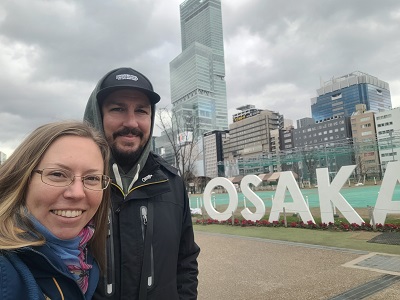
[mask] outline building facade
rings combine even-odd
[[[152,142],[153,140],[152,151],[155,153],[159,155],[163,158],[171,165],[176,167],[177,165],[175,151],[173,148],[173,143],[174,141],[169,140],[173,138],[173,133],[165,131],[161,133],[161,136],[155,137],[154,136]]]
[[[376,178],[381,180],[382,176],[380,169],[380,163],[379,150],[377,146],[374,112],[366,110],[366,104],[358,104],[355,111],[351,117],[351,123],[354,154],[355,154],[356,174],[359,180]]]
[[[353,113],[357,104],[365,104],[368,111],[377,112],[390,109],[392,108],[389,84],[373,76],[357,71],[340,77],[334,78],[324,83],[317,91],[318,96],[311,99],[311,106],[312,116],[315,121],[322,121],[334,117],[350,117]]]
[[[352,145],[352,137],[350,117],[334,117],[332,118],[299,128],[293,130],[294,149],[293,150],[293,159],[299,161],[299,172],[302,178],[305,178],[313,184],[315,181],[315,168],[328,168],[332,179],[343,165],[354,165],[354,155]]]
[[[229,135],[228,134],[228,130],[222,131],[216,131],[209,132],[204,135],[203,143],[204,163],[205,176],[209,178],[221,177],[225,177],[224,159],[223,154],[223,143]]]
[[[173,105],[173,110],[180,120],[190,117],[193,121],[193,128],[198,131],[197,136],[213,130],[228,130],[227,104],[226,91],[223,36],[221,4],[221,0],[186,0],[180,6],[181,31],[182,53],[170,62],[171,101]]]
[[[266,165],[264,159],[271,155],[272,151],[276,149],[276,143],[272,145],[271,141],[277,141],[271,134],[275,129],[281,129],[283,126],[283,116],[274,111],[257,109],[253,106],[246,105],[237,109],[242,111],[233,116],[233,123],[229,125],[229,138],[225,140],[223,147],[225,168],[227,170],[239,171],[235,174],[226,174],[227,177],[250,174],[258,174],[272,172],[274,164]]]
[[[280,151],[285,154],[284,159],[281,159],[281,170],[284,171],[293,171],[298,172],[298,168],[293,160],[291,159],[293,154],[294,143],[294,139],[293,135],[295,127],[291,126],[286,127],[281,130],[280,131]]]
[[[314,124],[315,122],[315,120],[314,119],[309,117],[304,117],[306,118],[302,118],[296,121],[297,125],[297,128],[299,128]]]
[[[400,107],[398,107],[393,109],[381,112],[375,114],[375,120],[377,136],[381,166],[381,170],[384,175],[388,162],[394,161],[398,161],[400,158]]]

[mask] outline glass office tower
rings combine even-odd
[[[189,116],[193,123],[190,127],[198,131],[198,136],[206,132],[214,130],[228,130],[227,105],[225,75],[224,55],[222,21],[221,0],[185,0],[180,7],[182,53],[175,58],[170,64],[171,92],[171,99],[174,113],[182,120],[187,120]]]
[[[312,98],[311,103],[312,118],[316,121],[322,121],[337,116],[350,117],[356,110],[356,104],[366,104],[366,110],[376,112],[387,110],[392,108],[389,84],[373,76],[357,71],[340,77],[334,78],[323,84],[317,91],[318,97]]]

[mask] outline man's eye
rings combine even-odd
[[[144,114],[148,114],[150,113],[146,110],[141,109],[136,111],[139,113]]]
[[[123,111],[123,108],[119,107],[113,107],[115,108],[111,108],[110,111]]]

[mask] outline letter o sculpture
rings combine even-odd
[[[231,181],[226,178],[218,177],[211,180],[207,185],[204,191],[203,195],[204,207],[210,218],[220,221],[224,221],[232,217],[232,213],[237,210],[238,204],[238,196],[235,187]],[[218,186],[221,186],[225,188],[228,194],[229,204],[227,208],[224,212],[219,212],[212,207],[211,198],[213,189]]]

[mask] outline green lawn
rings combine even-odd
[[[330,231],[295,228],[273,227],[247,227],[224,225],[198,225],[194,224],[194,230],[198,231],[243,236],[295,242],[344,248],[392,254],[400,254],[400,245],[391,245],[372,243],[366,242],[382,232],[357,231],[346,232],[340,231]]]

